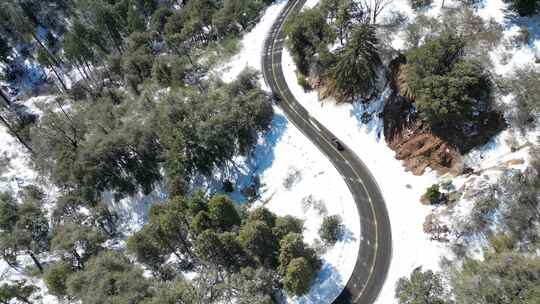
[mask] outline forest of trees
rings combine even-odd
[[[436,135],[464,154],[475,146],[483,143],[505,127],[501,113],[494,110],[493,99],[494,86],[484,57],[477,58],[488,45],[492,45],[499,39],[498,28],[474,15],[466,2],[461,7],[445,10],[441,20],[433,19],[420,14],[414,22],[407,25],[407,49],[398,51],[383,43],[385,28],[393,26],[393,22],[399,24],[399,15],[381,24],[377,19],[377,9],[390,3],[383,1],[322,0],[317,7],[303,11],[286,26],[288,37],[287,43],[298,69],[298,81],[306,89],[317,89],[320,97],[331,97],[338,101],[356,101],[369,102],[394,71],[387,71],[382,62],[402,58],[404,63],[398,71],[399,94],[414,103],[415,113],[409,116],[411,120],[420,119]],[[392,122],[398,125],[403,122]]]
[[[171,193],[183,193],[190,177],[197,172],[208,174],[215,168],[223,165],[237,154],[248,154],[258,134],[268,128],[273,113],[269,96],[256,86],[256,73],[247,71],[230,85],[204,77],[212,62],[194,59],[206,56],[209,49],[219,49],[222,41],[236,39],[240,33],[253,26],[268,1],[205,0],[183,1],[130,0],[114,1],[89,0],[52,2],[14,0],[1,3],[1,58],[4,65],[2,79],[16,82],[21,76],[21,57],[35,61],[51,78],[46,80],[50,91],[57,95],[53,102],[43,106],[39,120],[11,98],[11,92],[2,90],[2,104],[1,121],[31,154],[36,168],[67,194],[79,197],[88,205],[95,205],[104,191],[113,191],[117,199],[138,192],[149,193],[161,178],[160,168],[165,165]],[[160,95],[161,88],[171,88],[170,94]],[[180,5],[182,9],[173,9],[174,5]]]
[[[127,239],[127,253],[152,274],[152,280],[143,274],[143,269],[120,252],[106,248],[107,231],[89,226],[74,225],[74,220],[81,216],[80,212],[64,216],[63,220],[54,226],[52,238],[48,244],[62,260],[46,266],[43,277],[50,292],[60,298],[81,300],[85,303],[218,303],[229,302],[235,299],[241,303],[271,303],[281,288],[292,295],[299,295],[307,292],[321,264],[313,249],[307,246],[302,237],[303,223],[290,216],[278,217],[263,207],[249,211],[245,208],[240,208],[226,196],[207,197],[201,192],[195,192],[191,197],[177,196],[151,207],[148,223],[140,230]],[[181,274],[186,271],[196,271],[199,275],[188,283]]]
[[[235,156],[250,154],[260,135],[269,129],[274,114],[270,95],[258,86],[258,73],[246,69],[232,82],[226,84],[208,73],[217,62],[215,57],[226,57],[234,52],[240,36],[256,24],[263,10],[274,1],[264,0],[72,0],[9,0],[0,2],[0,42],[1,80],[8,85],[0,88],[0,121],[27,151],[37,172],[59,190],[52,202],[38,186],[28,186],[19,193],[0,192],[0,257],[13,269],[44,280],[49,293],[61,299],[91,303],[225,303],[274,303],[281,290],[291,295],[301,295],[308,291],[322,264],[314,251],[302,240],[303,223],[292,217],[278,217],[264,208],[248,211],[247,206],[240,207],[225,196],[207,196],[192,189],[191,180],[198,175],[211,175],[218,169],[233,165]],[[112,193],[115,200],[139,193],[147,194],[164,182],[170,199],[152,206],[147,225],[127,239],[125,250],[110,245],[126,237],[118,229],[118,217],[104,201],[104,193]],[[28,281],[20,280],[0,286],[0,302],[7,303],[13,299],[32,304],[39,288]],[[55,95],[32,112],[17,100],[36,93]],[[39,70],[40,77],[29,91],[20,84],[28,81],[29,63]],[[182,278],[187,270],[200,273],[192,282]]]
[[[376,0],[370,1],[322,0],[319,5],[311,9],[304,10],[287,24],[288,44],[299,72],[298,79],[307,79],[321,90],[322,96],[331,96],[340,101],[352,101],[359,97],[368,98],[375,92],[378,75],[378,70],[382,68],[381,61],[377,49],[378,40],[375,34],[375,25],[377,17],[381,10],[388,2]],[[331,46],[337,43],[337,48],[331,51]],[[307,86],[308,80],[301,81]]]
[[[237,156],[249,156],[260,135],[269,129],[273,115],[271,96],[258,86],[258,73],[247,69],[228,84],[209,74],[219,59],[228,57],[237,49],[239,37],[254,26],[271,0],[2,0],[0,10],[0,122],[26,151],[38,175],[58,192],[52,199],[37,185],[27,185],[18,193],[0,192],[0,259],[27,278],[0,284],[0,303],[33,303],[40,291],[35,279],[43,279],[49,294],[66,301],[79,301],[83,304],[114,303],[217,303],[274,304],[282,289],[290,296],[306,294],[322,265],[316,251],[303,241],[303,223],[294,217],[280,217],[263,208],[250,209],[219,195],[208,195],[191,188],[195,176],[207,175],[232,164]],[[500,303],[516,297],[524,304],[531,304],[538,299],[539,261],[531,252],[538,252],[538,162],[535,167],[523,173],[512,173],[500,182],[511,191],[479,202],[473,218],[463,223],[463,241],[478,233],[490,239],[482,262],[466,256],[445,274],[419,270],[399,282],[396,294],[402,303],[447,303],[449,294],[459,303]],[[496,27],[471,19],[461,28],[420,17],[408,27],[406,63],[402,70],[402,94],[414,100],[419,116],[435,130],[455,130],[447,140],[458,139],[499,117],[491,105],[493,82],[482,60],[470,59],[478,49],[490,47],[501,36]],[[384,71],[379,16],[390,0],[321,0],[319,6],[304,10],[286,26],[287,42],[299,71],[299,81],[307,88],[318,88],[322,96],[333,96],[339,101],[371,100],[378,92]],[[145,226],[127,238],[118,228],[118,215],[105,204],[104,195],[110,193],[116,201],[135,194],[148,194],[164,183],[169,198],[152,206]],[[538,72],[525,68],[504,81],[504,88],[515,95],[519,106],[512,114],[524,131],[533,127],[538,115]],[[319,232],[324,242],[330,245],[342,237],[343,227],[340,218],[326,217]],[[512,0],[509,7],[522,17],[539,12],[539,1]],[[503,212],[505,234],[490,230],[489,214]],[[48,101],[30,110],[21,101],[34,95],[49,95]],[[187,271],[199,274],[192,281],[182,277]],[[451,290],[444,289],[443,279],[450,282]],[[224,181],[225,190],[231,187],[231,181]],[[454,246],[458,254],[464,244]],[[472,140],[461,148],[470,149]]]

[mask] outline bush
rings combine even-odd
[[[301,180],[302,176],[302,175],[301,171],[295,168],[290,168],[288,172],[286,177],[283,182],[283,187],[287,190],[291,190],[293,186]]]
[[[53,265],[46,269],[43,279],[46,286],[50,294],[54,295],[62,299],[67,294],[66,287],[66,282],[69,276],[72,272],[69,266],[63,263],[58,263]]]
[[[442,194],[441,193],[439,189],[440,189],[438,184],[434,184],[427,189],[425,194],[424,195],[429,201],[432,204],[436,204],[439,202],[440,202]]]
[[[323,222],[319,230],[319,234],[322,240],[327,244],[333,245],[340,239],[343,233],[344,228],[343,226],[341,217],[337,215],[328,216],[324,217]]]

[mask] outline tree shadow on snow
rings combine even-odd
[[[391,91],[388,87],[383,92],[374,99],[369,101],[359,100],[353,103],[350,111],[350,115],[356,119],[359,129],[365,129],[366,134],[374,133],[378,142],[381,138],[381,136],[384,127],[383,122],[382,115],[385,103]]]
[[[505,17],[504,15],[503,28],[507,30],[514,26],[524,27],[528,29],[528,38],[527,45],[530,47],[534,47],[535,41],[540,39],[540,16],[536,15],[525,17],[520,16],[510,8],[508,6],[504,11]],[[476,8],[481,9],[487,8],[487,4],[486,1],[482,1],[475,4]]]
[[[288,122],[284,116],[280,114],[275,114],[272,121],[271,127],[264,135],[260,137],[257,144],[247,157],[239,157],[233,162],[223,168],[216,170],[213,175],[209,177],[200,175],[195,178],[191,185],[191,192],[201,188],[206,189],[208,194],[223,193],[223,182],[228,179],[232,181],[235,185],[235,191],[227,194],[237,202],[245,202],[246,199],[241,190],[253,184],[255,177],[271,167],[274,160],[274,147],[283,134],[287,127]],[[157,202],[167,199],[168,195],[165,184],[160,182],[150,194],[146,195],[140,193],[115,201],[114,197],[114,193],[110,192],[103,193],[102,200],[109,208],[109,209],[117,214],[119,219],[119,230],[127,234],[140,230],[144,224],[148,221],[148,212],[151,205]]]
[[[347,243],[349,243],[357,240],[357,239],[352,231],[346,227],[343,227],[342,236],[341,234],[340,241]]]
[[[346,284],[340,274],[335,267],[328,263],[324,263],[308,294],[299,298],[297,298],[295,302],[299,304],[331,303],[341,292]]]
[[[258,188],[258,176],[273,165],[275,157],[274,150],[275,146],[286,130],[289,122],[282,114],[275,113],[269,130],[261,136],[259,138],[258,142],[248,156],[241,156],[236,158],[225,166],[214,171],[212,176],[197,175],[190,186],[193,190],[201,188],[206,189],[207,193],[212,194],[224,194],[223,183],[227,180],[231,181],[234,186],[234,191],[227,194],[235,201],[241,203],[246,202],[246,197],[242,190],[251,187]]]
[[[141,229],[148,221],[148,212],[152,204],[165,200],[168,196],[166,189],[164,184],[161,183],[156,186],[152,192],[147,195],[140,192],[132,196],[126,197],[117,201],[114,199],[114,195],[111,191],[105,192],[102,196],[102,200],[108,207],[110,211],[115,212],[118,216],[119,224],[118,226],[120,231],[128,235]]]

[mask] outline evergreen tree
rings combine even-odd
[[[272,227],[276,226],[277,216],[267,209],[267,208],[263,207],[259,207],[249,212],[248,219],[250,221],[257,221],[255,220],[261,221],[267,224],[269,226],[267,227]]]
[[[233,273],[230,277],[230,283],[235,292],[235,297],[239,304],[271,304],[275,303],[273,298],[279,287],[279,279],[277,274],[273,271],[263,267],[255,268],[247,267],[238,272]]]
[[[281,239],[290,233],[302,234],[304,229],[304,225],[303,221],[299,219],[289,215],[285,216],[276,218],[275,225],[273,228],[273,232],[277,239]]]
[[[143,304],[186,304],[190,303],[197,304],[202,304],[203,302],[201,294],[203,291],[197,289],[188,282],[181,279],[170,282],[164,282],[160,284],[154,296],[150,299],[144,301]]]
[[[497,254],[488,255],[483,262],[467,258],[463,263],[463,267],[455,269],[451,276],[451,282],[457,303],[469,304],[476,303],[532,303],[539,300],[538,296],[538,280],[540,280],[540,258],[526,254],[505,251]]]
[[[330,73],[331,75],[329,81],[331,87],[335,87],[337,97],[341,100],[349,100],[359,95],[365,98],[371,93],[376,86],[377,76],[377,68],[381,63],[376,46],[378,42],[376,37],[374,27],[364,24],[356,27],[352,32],[351,37],[344,48],[338,51],[336,64],[332,69]]]
[[[305,294],[308,292],[312,282],[316,275],[316,271],[309,262],[303,257],[293,259],[288,265],[283,281],[284,290],[293,295],[300,296]]]
[[[240,218],[236,210],[233,202],[226,196],[214,196],[209,200],[208,205],[208,215],[211,220],[213,225],[217,228],[223,231],[229,230],[235,226],[239,226],[240,222]]]
[[[40,290],[39,288],[31,284],[27,284],[26,280],[20,280],[12,283],[3,283],[0,287],[0,303],[4,304],[8,304],[13,303],[13,299],[14,300],[21,303],[30,304],[34,303],[36,299],[31,298],[33,294]]]
[[[319,230],[319,234],[321,238],[325,243],[330,244],[334,244],[342,237],[343,233],[344,226],[343,226],[341,217],[338,215],[331,216],[326,216],[323,218],[323,222]]]
[[[533,15],[539,12],[540,8],[540,1],[536,0],[507,0],[506,2],[510,3],[510,6],[512,10],[513,10],[521,16],[528,16]]]
[[[298,15],[286,25],[285,30],[288,37],[287,43],[289,44],[293,58],[300,73],[304,75],[309,75],[311,62],[316,54],[325,48],[334,41],[334,34],[332,30],[326,22],[325,17],[319,9],[315,8],[313,9],[305,10]]]
[[[278,250],[278,243],[275,237],[272,233],[271,228],[264,222],[256,220],[257,221],[250,221],[242,226],[239,235],[239,240],[243,247],[261,264],[268,267],[271,267],[276,264],[276,257]]]
[[[52,250],[59,252],[68,262],[72,267],[80,269],[84,268],[85,264],[88,260],[102,249],[101,245],[105,240],[105,236],[99,232],[92,228],[83,226],[78,223],[69,222],[56,227],[53,232],[53,237],[51,243]]]
[[[218,266],[224,267],[226,269],[234,269],[238,270],[240,265],[245,265],[246,261],[246,255],[242,247],[233,233],[227,232],[222,234],[218,234],[210,230],[206,230],[198,236],[195,242],[195,251],[198,257],[206,263],[212,264]]]
[[[444,300],[448,298],[445,294],[441,276],[437,273],[435,273],[430,270],[424,272],[421,268],[417,268],[411,274],[410,278],[400,278],[396,285],[395,295],[400,304],[440,304],[451,303],[451,302]]]
[[[255,144],[259,133],[267,130],[271,122],[273,113],[269,96],[256,86],[256,74],[250,71],[246,71],[240,75],[238,79],[230,84],[216,83],[208,83],[209,87],[202,92],[186,88],[172,93],[165,96],[158,109],[156,117],[160,138],[160,142],[164,149],[165,167],[171,190],[175,193],[181,193],[185,191],[186,184],[196,171],[206,175],[211,174],[213,169],[224,165],[231,161],[235,155],[248,153]]]
[[[283,275],[287,274],[287,270],[291,261],[297,258],[302,258],[309,262],[311,269],[318,270],[321,263],[316,254],[314,250],[305,243],[301,234],[294,233],[290,233],[280,240],[279,259],[278,257],[279,264],[278,271]]]
[[[49,293],[59,298],[63,298],[67,296],[67,290],[66,283],[68,278],[73,272],[70,265],[60,262],[48,266],[44,274],[43,279]]]
[[[89,260],[84,270],[75,273],[68,278],[67,283],[67,290],[69,295],[79,300],[84,304],[113,303],[139,303],[151,297],[150,282],[143,275],[142,271],[128,261],[126,257],[119,253],[110,251],[105,251]]]
[[[9,194],[3,193],[0,197],[0,228],[2,231],[0,238],[0,250],[2,257],[10,266],[15,267],[19,265],[17,259],[18,255],[28,255],[33,261],[38,270],[43,272],[43,267],[39,259],[39,254],[47,251],[49,247],[49,224],[40,204],[44,203],[39,199],[26,199],[20,204],[16,203],[15,199]]]
[[[145,225],[143,228],[128,238],[126,245],[127,252],[134,255],[137,261],[149,267],[151,271],[159,275],[162,275],[162,266],[165,262],[167,257],[166,253],[155,238],[156,237],[152,227]]]

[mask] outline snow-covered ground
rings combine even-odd
[[[224,173],[237,179],[237,190],[232,196],[241,199],[238,189],[250,183],[253,175],[260,176],[262,195],[260,202],[266,202],[266,207],[280,215],[290,214],[305,219],[305,240],[312,244],[317,238],[317,232],[324,214],[342,216],[346,229],[345,237],[323,255],[324,266],[308,296],[296,299],[288,299],[290,303],[328,303],[338,295],[351,274],[358,250],[359,221],[351,194],[337,171],[320,151],[276,109],[271,131],[261,138],[251,157],[238,159],[238,163],[233,171],[217,173],[214,179],[215,190]],[[389,275],[377,303],[382,304],[394,303],[394,284],[399,277],[408,276],[415,267],[422,266],[426,269],[438,269],[438,260],[449,251],[438,243],[429,240],[422,227],[425,217],[433,208],[419,204],[420,197],[428,186],[441,180],[432,171],[418,177],[406,172],[391,150],[387,146],[381,133],[382,124],[376,114],[382,110],[384,95],[366,109],[360,104],[334,104],[330,101],[320,102],[315,92],[306,93],[297,83],[294,72],[295,68],[289,53],[285,50],[283,58],[283,68],[291,91],[313,116],[327,127],[352,149],[367,165],[380,186],[389,212],[393,236],[393,257]],[[503,0],[486,0],[477,13],[485,19],[492,17],[504,26],[505,37],[509,38],[516,34],[518,25],[526,25],[532,33],[529,45],[509,48],[502,45],[490,52],[494,65],[494,72],[500,75],[508,75],[517,65],[534,65],[534,58],[540,47],[539,19],[507,19]],[[260,58],[265,37],[279,12],[286,4],[286,0],[281,0],[269,7],[258,24],[243,37],[241,52],[214,71],[229,82],[244,68],[248,66],[260,71]],[[0,190],[18,191],[20,187],[36,180],[37,175],[29,166],[28,157],[22,147],[0,126],[0,156],[7,156],[9,163],[5,171],[0,172]],[[512,154],[509,142],[516,137],[512,130],[506,130],[488,144],[473,151],[466,156],[466,163],[476,169],[490,168],[510,159],[527,158],[525,149]],[[148,206],[166,195],[162,191],[157,190],[149,196],[138,196],[116,203],[116,211],[121,212],[126,220],[123,227],[128,231],[136,230],[144,223]],[[414,14],[406,0],[394,0],[380,18],[392,11],[400,11],[413,20]],[[437,0],[425,14],[436,17],[440,12],[441,0]],[[396,33],[392,44],[397,50],[404,45],[402,36]],[[366,111],[373,114],[369,124],[360,124],[361,115]],[[467,178],[458,178],[454,183],[457,187],[467,182]],[[314,7],[319,0],[308,0],[305,6]],[[54,297],[46,296],[44,303],[56,303]],[[212,190],[212,181],[201,181],[207,184]],[[533,137],[520,138],[520,143]],[[5,268],[0,265],[0,273],[4,274]],[[464,200],[463,209],[470,208]],[[0,279],[8,278],[3,274]]]
[[[261,71],[261,56],[264,44],[264,40],[269,32],[270,28],[281,11],[285,6],[287,2],[286,0],[280,0],[267,8],[257,25],[248,33],[243,36],[241,40],[241,49],[239,53],[235,55],[232,59],[216,69],[216,73],[225,81],[232,81],[244,68],[248,67]]]
[[[331,303],[340,293],[351,275],[358,254],[360,225],[357,210],[352,195],[338,172],[324,155],[292,124],[282,115],[280,110],[276,110],[272,131],[265,137],[265,141],[275,141],[274,147],[265,146],[261,149],[257,148],[254,158],[263,157],[256,162],[263,163],[268,162],[267,157],[271,150],[272,159],[267,169],[261,171],[260,175],[264,193],[261,201],[268,201],[266,207],[279,215],[291,215],[303,219],[305,227],[304,238],[308,243],[313,244],[318,238],[318,230],[322,222],[323,216],[337,214],[342,218],[345,229],[343,237],[323,255],[323,266],[317,277],[316,281],[307,296],[295,299],[289,299],[288,303]],[[275,128],[281,129],[275,133]]]
[[[0,126],[0,164],[3,164],[0,168],[0,191],[9,191],[15,193],[19,191],[21,187],[27,184],[36,177],[36,173],[29,168],[29,158],[23,146],[12,136],[8,132],[4,126]]]
[[[57,193],[57,188],[50,186],[42,186],[47,183],[43,179],[39,178],[37,172],[31,167],[30,158],[27,150],[14,137],[9,134],[7,129],[2,125],[0,128],[0,191],[5,192],[9,192],[16,195],[20,191],[26,186],[31,185],[41,185],[46,197],[46,204],[45,208],[49,211],[50,203]],[[39,292],[33,295],[32,299],[34,303],[53,304],[59,303],[56,297],[47,294],[47,289],[42,280],[28,277],[23,275],[20,271],[10,268],[5,262],[0,259],[0,284],[6,282],[11,282],[23,279],[27,280],[40,288]],[[36,113],[38,110],[35,106],[36,103],[48,102],[48,96],[27,99],[24,103],[32,112]],[[20,265],[31,265],[32,263],[29,257],[19,259]]]
[[[395,283],[398,278],[409,275],[414,268],[421,266],[426,269],[439,269],[439,258],[448,253],[448,249],[439,243],[429,240],[422,227],[426,216],[433,208],[421,205],[419,201],[426,188],[442,179],[430,171],[421,176],[415,176],[405,171],[401,163],[394,158],[394,152],[387,147],[382,134],[382,121],[375,115],[382,110],[386,92],[367,108],[360,104],[336,104],[330,100],[320,101],[316,92],[306,92],[297,84],[294,61],[286,49],[283,54],[283,68],[287,82],[296,98],[313,116],[327,127],[352,149],[356,152],[369,168],[380,186],[387,205],[392,227],[393,247],[393,257],[387,281],[377,301],[381,304],[395,303],[394,294]],[[526,159],[526,151],[511,152],[509,142],[516,134],[510,129],[497,136],[488,144],[472,151],[466,157],[466,164],[478,169],[490,167],[509,159]],[[532,34],[532,42],[527,46],[511,49],[501,47],[491,52],[492,59],[495,63],[495,72],[501,75],[506,75],[517,66],[534,64],[534,56],[540,43],[538,35]],[[505,37],[516,32],[516,25],[505,19],[505,6],[502,0],[487,0],[479,11],[480,16],[487,19],[492,17],[504,26]],[[380,17],[390,16],[391,12],[399,11],[408,17],[410,21],[414,20],[414,14],[407,0],[394,0]],[[436,17],[441,13],[441,1],[434,1],[432,7],[425,11],[426,15]],[[396,33],[391,45],[397,49],[403,48],[404,42],[401,33]],[[538,33],[538,21],[534,22],[522,20],[519,24],[527,24],[534,33]],[[372,115],[371,123],[365,124],[360,123],[361,114],[366,111]],[[505,63],[501,58],[504,51],[514,55]],[[446,5],[453,5],[452,1],[446,1]],[[311,6],[318,2],[313,0]]]

